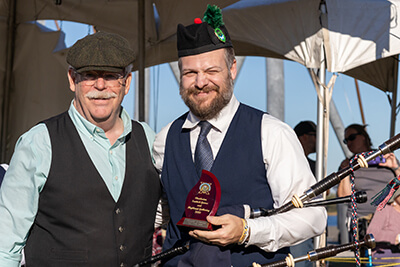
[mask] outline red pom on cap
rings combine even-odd
[[[201,24],[202,22],[203,21],[199,18],[195,18],[194,21],[195,24]]]

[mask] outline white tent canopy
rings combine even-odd
[[[176,27],[178,23],[188,24],[193,22],[193,18],[202,16],[208,1],[198,0],[120,0],[116,1],[104,0],[33,0],[0,0],[0,33],[2,37],[0,43],[0,56],[1,140],[1,146],[3,161],[9,159],[16,139],[21,133],[40,120],[64,110],[71,97],[65,97],[68,82],[58,74],[48,75],[58,70],[65,76],[67,68],[65,64],[63,51],[52,53],[59,41],[52,38],[59,33],[44,33],[37,30],[31,30],[33,41],[28,41],[25,31],[27,26],[26,22],[41,19],[68,20],[94,25],[96,29],[118,33],[126,37],[131,43],[139,59],[143,58],[146,67],[176,60]],[[249,55],[271,57],[293,60],[302,64],[308,68],[320,68],[325,59],[327,71],[344,73],[371,84],[384,91],[395,92],[397,77],[397,61],[392,57],[400,53],[400,47],[398,19],[400,0],[259,0],[217,0],[212,2],[223,8],[223,16],[234,44],[237,55],[245,56]],[[28,98],[24,103],[16,100],[28,91],[36,94],[35,102]],[[141,34],[139,27],[140,21],[144,22],[144,49],[139,50],[139,42]],[[140,12],[139,4],[143,4],[145,12]],[[50,95],[54,98],[49,105],[48,99]],[[19,77],[24,77],[24,83],[18,81]],[[41,83],[40,78],[46,79],[46,83]],[[54,81],[47,81],[54,77]]]
[[[252,46],[239,45],[236,50],[238,55],[262,55],[268,51],[300,63],[308,68],[319,68],[322,60],[326,59],[327,70],[331,72],[340,72],[345,73],[353,68],[351,74],[357,73],[359,79],[370,83],[369,75],[361,67],[359,72],[353,69],[382,58],[386,58],[400,53],[400,27],[397,23],[400,7],[400,1],[372,0],[326,0],[324,5],[320,5],[321,0],[287,1],[269,1],[250,0],[238,2],[224,9],[224,21],[229,28],[232,39],[244,44],[251,44],[258,47],[259,51],[252,50]],[[388,90],[389,86],[383,82],[377,82],[373,85],[383,90]],[[325,55],[321,54],[320,46],[323,42],[325,49]],[[386,73],[380,73],[384,76],[378,78],[387,82]],[[394,60],[389,60],[391,68]]]

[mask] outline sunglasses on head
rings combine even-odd
[[[346,144],[349,142],[347,141],[352,141],[356,139],[357,135],[360,135],[360,133],[353,133],[355,134],[350,134],[348,137],[343,140],[344,144]]]

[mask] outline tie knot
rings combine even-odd
[[[200,128],[201,126],[201,130],[199,136],[207,136],[207,135],[212,127],[212,125],[207,121],[202,121],[200,122],[199,123]]]

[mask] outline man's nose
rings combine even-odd
[[[106,80],[105,82],[104,78],[100,77],[99,76],[96,80],[94,85],[96,89],[102,90],[106,88]]]
[[[199,72],[196,77],[196,87],[200,89],[204,88],[209,82],[208,76],[206,74]]]

